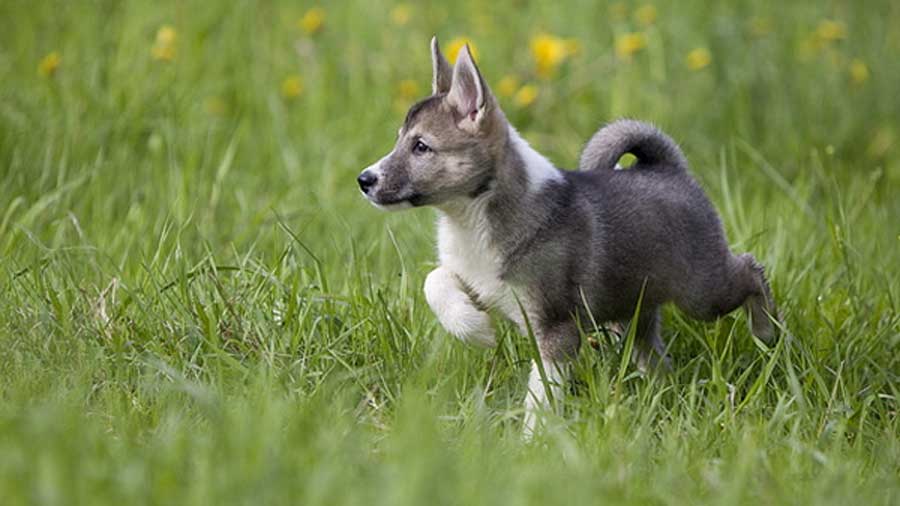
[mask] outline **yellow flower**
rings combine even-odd
[[[324,9],[320,7],[313,7],[305,12],[298,22],[298,26],[308,35],[312,35],[319,32],[322,28],[324,23],[326,14]]]
[[[542,33],[532,38],[530,45],[531,52],[536,64],[538,75],[545,78],[553,74],[560,64],[571,55],[577,53],[580,49],[579,43],[573,39],[564,39],[547,34]]]
[[[526,107],[532,104],[536,99],[538,95],[538,88],[534,85],[530,84],[526,84],[519,89],[514,98],[514,103],[519,107]]]
[[[709,50],[701,46],[690,51],[687,55],[686,60],[686,64],[689,69],[695,71],[700,70],[708,66],[711,62],[711,54]]]
[[[163,25],[157,31],[154,44],[151,48],[151,55],[153,59],[163,61],[170,61],[174,59],[176,54],[176,49],[177,33],[175,29],[169,25]]]
[[[164,25],[158,29],[156,36],[156,44],[163,45],[171,45],[175,43],[177,38],[177,33],[175,29],[169,25]]]
[[[635,10],[634,15],[635,20],[640,24],[644,26],[649,26],[654,24],[657,18],[657,10],[655,6],[651,5],[645,5]]]
[[[294,74],[287,77],[281,82],[281,95],[286,99],[293,99],[301,95],[303,91],[303,83],[302,78],[298,75]]]
[[[410,100],[415,98],[419,95],[420,91],[418,83],[413,80],[407,79],[399,82],[397,89],[400,98],[406,100]]]
[[[507,75],[500,80],[497,86],[498,94],[502,97],[509,97],[513,96],[516,92],[519,86],[519,79],[516,77],[511,75]]]
[[[220,116],[224,115],[227,111],[227,104],[220,97],[213,96],[207,97],[204,101],[204,110],[209,114],[215,116]]]
[[[175,50],[174,46],[162,46],[154,45],[151,49],[151,55],[153,59],[163,61],[172,61],[175,57]]]
[[[52,51],[43,57],[38,64],[38,74],[44,77],[50,77],[56,72],[61,62],[61,57],[58,51]]]
[[[615,54],[621,59],[630,59],[632,55],[645,48],[647,44],[647,40],[643,33],[637,32],[633,32],[631,33],[627,33],[618,37],[615,42]]]
[[[448,44],[446,55],[449,62],[454,63],[460,51],[467,43],[469,46],[470,53],[474,59],[478,60],[478,50],[472,41],[466,37],[457,37]]]
[[[609,14],[610,18],[614,21],[620,21],[624,20],[627,16],[627,5],[623,2],[615,2],[609,6]]]
[[[870,73],[866,63],[859,59],[853,59],[850,64],[849,70],[852,81],[856,84],[861,84],[868,80]]]
[[[405,4],[399,4],[390,11],[390,18],[393,23],[398,26],[402,26],[407,24],[411,16],[411,9],[409,5]]]
[[[830,42],[846,38],[847,33],[846,26],[843,22],[827,19],[820,22],[816,30],[816,34],[819,39],[825,42]]]

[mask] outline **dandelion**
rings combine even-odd
[[[858,85],[862,84],[868,80],[870,75],[869,69],[865,62],[859,59],[853,59],[850,63],[849,69],[851,80]]]
[[[656,21],[658,12],[655,6],[651,5],[644,5],[635,10],[634,15],[635,20],[640,24],[646,27],[653,25]]]
[[[524,108],[532,104],[536,99],[538,95],[538,89],[535,85],[527,84],[522,86],[515,95],[513,100],[516,106]]]
[[[693,71],[698,71],[708,66],[711,62],[711,54],[709,50],[701,46],[690,51],[687,55],[686,60],[686,64],[689,69]]]
[[[302,78],[298,75],[294,74],[287,77],[282,81],[280,89],[282,97],[289,100],[299,97],[303,91],[303,83]]]
[[[623,2],[615,2],[609,6],[609,14],[610,18],[614,21],[620,21],[624,20],[627,16],[627,5]]]
[[[533,58],[535,61],[538,75],[545,78],[553,74],[562,62],[572,55],[577,53],[580,49],[579,43],[573,39],[564,39],[547,34],[539,34],[531,40],[530,47]]]
[[[298,27],[304,31],[308,35],[313,35],[319,32],[323,27],[326,15],[325,10],[320,7],[313,7],[305,12],[298,22]]]
[[[468,43],[470,53],[473,58],[477,60],[478,58],[478,51],[476,47],[468,37],[457,37],[448,44],[446,55],[450,63],[454,63],[461,49]]]
[[[175,58],[176,52],[177,32],[171,25],[162,25],[157,31],[154,44],[151,48],[151,55],[154,60],[163,61],[171,61]]]
[[[843,22],[827,19],[820,22],[815,32],[817,37],[824,42],[832,42],[846,38],[847,33],[846,26]]]
[[[37,68],[38,74],[43,77],[50,77],[56,72],[61,62],[61,57],[58,51],[52,51],[43,57],[40,61]]]
[[[632,55],[645,48],[647,44],[647,40],[643,33],[637,32],[630,33],[627,33],[618,37],[615,42],[615,54],[621,59],[625,60],[630,59]]]
[[[498,94],[502,97],[510,97],[514,95],[519,87],[519,79],[512,75],[507,75],[502,78],[498,83],[497,88]]]
[[[406,79],[399,82],[397,89],[399,97],[404,100],[410,100],[415,98],[419,95],[420,91],[419,84],[415,81],[410,79]]]
[[[390,11],[390,18],[393,23],[398,26],[402,26],[407,24],[411,17],[411,9],[409,5],[405,4],[399,4]]]

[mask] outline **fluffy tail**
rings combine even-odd
[[[635,155],[639,162],[650,164],[666,164],[685,170],[687,169],[687,160],[678,145],[669,137],[651,124],[631,119],[620,119],[605,125],[592,137],[583,150],[578,170],[613,170],[621,157],[628,152]]]

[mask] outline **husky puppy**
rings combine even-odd
[[[438,210],[438,250],[440,265],[426,277],[424,296],[443,327],[454,336],[473,345],[494,346],[495,336],[487,310],[495,309],[536,337],[541,362],[533,362],[526,399],[525,432],[532,433],[538,420],[536,412],[561,394],[567,363],[578,353],[581,334],[577,322],[621,322],[635,325],[635,359],[641,368],[667,367],[666,348],[659,331],[659,306],[670,301],[692,318],[710,321],[744,305],[754,334],[767,341],[775,336],[773,299],[761,265],[749,254],[734,255],[729,249],[718,215],[706,195],[689,173],[684,155],[671,139],[651,125],[633,120],[617,120],[601,128],[585,146],[577,171],[561,171],[531,147],[508,122],[474,62],[468,47],[463,47],[453,68],[442,55],[436,38],[431,43],[433,69],[432,95],[410,107],[391,152],[357,176],[360,190],[376,207],[393,210],[430,205]],[[634,166],[620,171],[616,162],[627,152],[637,157]]]

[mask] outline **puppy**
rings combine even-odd
[[[426,300],[447,332],[468,343],[490,347],[496,343],[488,309],[495,309],[517,324],[522,332],[534,331],[541,360],[533,363],[526,400],[525,432],[534,433],[539,410],[561,394],[568,362],[578,353],[581,333],[576,322],[630,322],[635,328],[635,360],[644,370],[667,365],[666,348],[659,331],[659,306],[670,301],[692,318],[711,321],[743,305],[747,311],[753,334],[767,341],[775,336],[775,305],[762,267],[750,254],[734,255],[729,249],[718,215],[706,195],[690,174],[684,154],[672,140],[650,124],[622,119],[601,127],[584,148],[577,171],[561,171],[529,145],[508,122],[474,62],[468,47],[463,47],[453,68],[442,55],[436,38],[431,43],[433,69],[432,95],[410,107],[391,152],[357,176],[360,190],[377,207],[390,210],[426,206],[438,209],[438,249],[440,265],[427,276],[424,287]],[[622,171],[616,163],[627,152],[637,157],[634,166]]]

